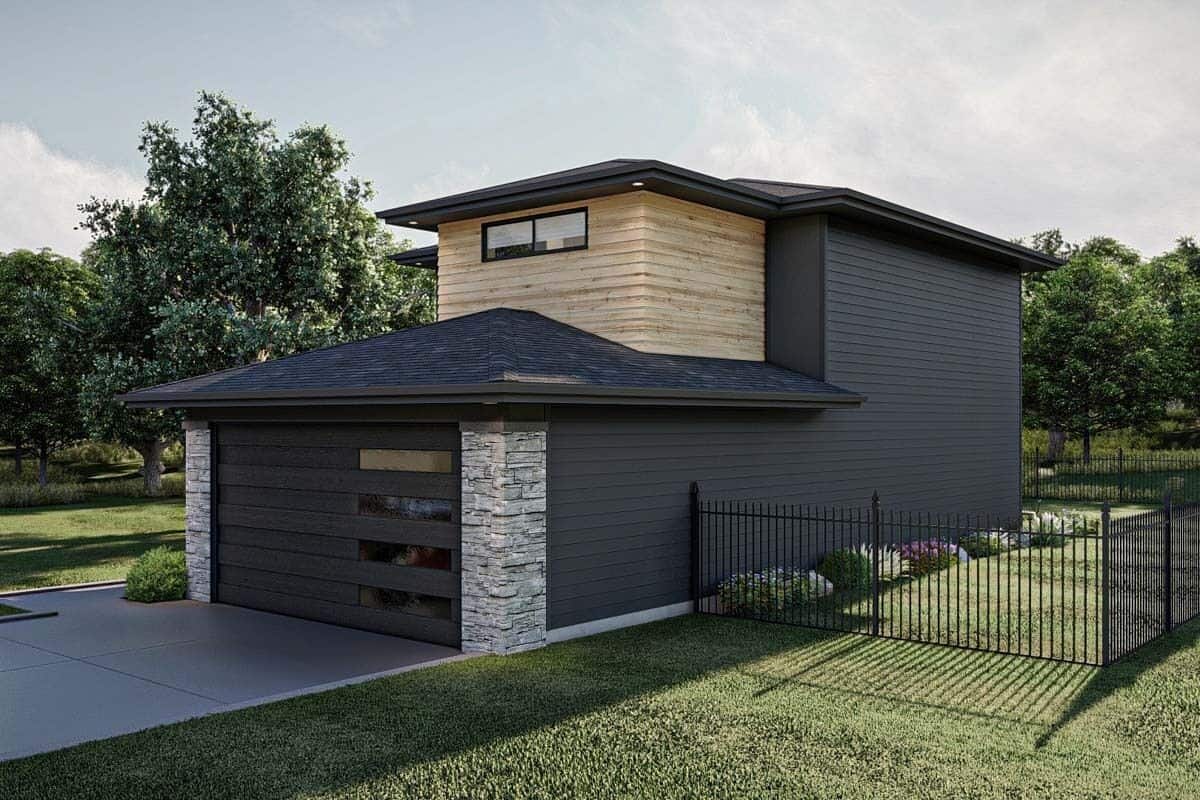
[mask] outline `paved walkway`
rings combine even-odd
[[[451,648],[218,604],[208,605],[185,601],[147,605],[122,600],[123,587],[39,593],[10,598],[7,602],[30,611],[57,610],[59,616],[0,624],[0,760],[51,750],[89,740],[99,739],[287,695],[460,655]]]

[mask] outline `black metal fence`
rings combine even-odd
[[[877,499],[867,508],[836,508],[703,498],[693,493],[694,591],[697,612],[1096,665],[1109,664],[1200,613],[1200,504],[1176,505],[1134,516],[1113,519],[1107,510],[1095,521],[1044,515],[1004,521],[983,515],[922,513],[885,509]]]
[[[1200,457],[1168,453],[1126,453],[1122,450],[1112,453],[1092,455],[1087,461],[1080,457],[1050,459],[1039,450],[1022,455],[1022,491],[1026,497],[1038,499],[1123,503],[1157,503],[1168,492],[1180,501],[1200,501]]]

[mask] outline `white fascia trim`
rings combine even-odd
[[[547,631],[547,639],[549,643],[559,642],[660,620],[692,613],[694,606],[692,601],[685,601],[680,603],[649,609],[553,629]]]

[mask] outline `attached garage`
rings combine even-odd
[[[313,424],[257,422],[212,424],[216,523],[212,545],[214,600],[222,602],[454,646],[460,645],[460,572],[461,566],[460,437],[457,425],[411,424]]]
[[[187,559],[191,599],[234,604],[455,646],[469,652],[510,653],[655,614],[687,610],[689,594],[687,491],[700,463],[695,452],[709,432],[689,443],[700,409],[813,410],[860,405],[862,397],[795,372],[760,362],[643,353],[532,312],[498,309],[126,394],[130,406],[182,408],[187,432]],[[656,408],[685,430],[665,436],[656,424],[629,429],[619,423],[633,409]],[[667,476],[646,462],[661,455],[674,465]]]

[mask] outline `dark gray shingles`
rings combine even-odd
[[[849,392],[800,373],[762,362],[644,353],[533,312],[499,308],[368,339],[198,377],[131,393],[128,400],[184,399],[192,393],[231,395],[265,392],[442,386],[473,386],[502,383],[574,385],[610,389],[640,389],[854,396]]]

